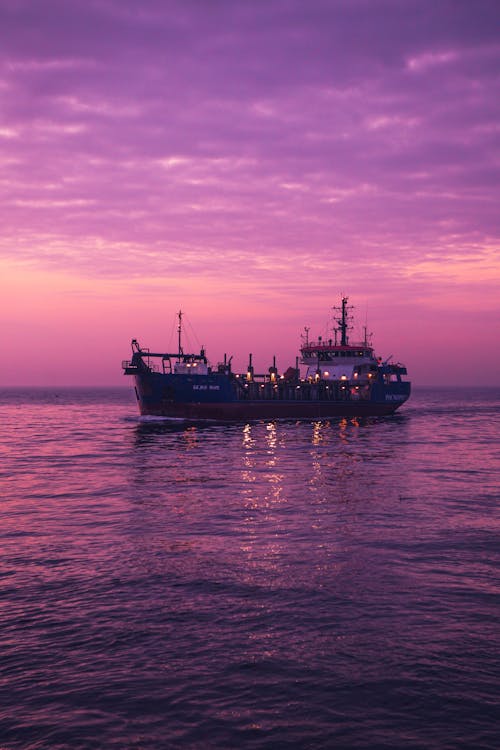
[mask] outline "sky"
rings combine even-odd
[[[120,362],[129,357],[132,337],[154,350],[175,349],[175,315],[180,308],[186,313],[186,344],[205,347],[212,363],[232,354],[235,369],[244,369],[250,351],[257,369],[267,369],[274,353],[281,371],[295,362],[305,325],[313,337],[327,333],[333,307],[347,294],[357,323],[350,336],[355,340],[366,323],[378,355],[405,363],[415,385],[500,385],[499,247],[500,4],[494,0],[112,0],[0,0],[0,319],[3,352],[0,385],[126,385]]]

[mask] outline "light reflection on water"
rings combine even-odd
[[[139,420],[134,416],[135,403],[123,392],[4,393],[1,400],[0,477],[2,493],[0,621],[2,638],[0,737],[6,748],[109,747],[333,747],[496,747],[493,705],[499,675],[495,668],[499,644],[495,616],[498,564],[498,392],[417,392],[402,413],[386,418],[225,425]]]

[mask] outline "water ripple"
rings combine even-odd
[[[402,413],[390,418],[220,425],[138,419],[132,396],[126,390],[39,390],[2,391],[0,571],[1,666],[0,743],[5,750],[103,748],[427,748],[497,748],[496,700],[498,680],[498,514],[500,393],[496,390],[417,391]]]

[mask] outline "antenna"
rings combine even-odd
[[[363,344],[366,348],[367,347],[371,346],[371,339],[373,335],[373,333],[372,332],[368,332],[368,330],[367,325],[363,326],[363,331],[364,333]]]

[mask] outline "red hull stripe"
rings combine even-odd
[[[333,403],[317,402],[313,403],[287,402],[258,402],[204,403],[172,403],[155,406],[141,404],[141,415],[146,416],[155,416],[178,419],[232,421],[263,419],[317,419],[333,417],[351,417],[382,416],[394,413],[401,404],[397,402],[388,403],[378,402],[355,402]]]

